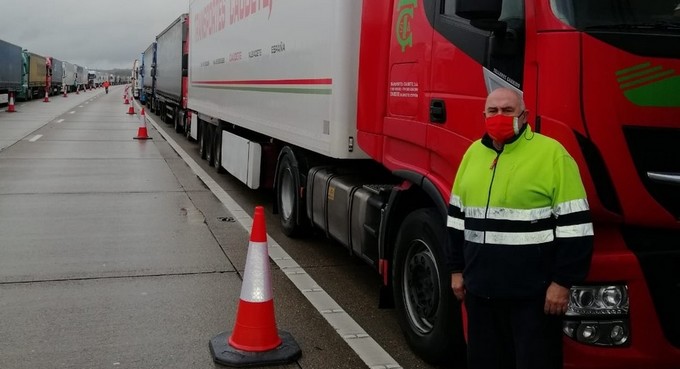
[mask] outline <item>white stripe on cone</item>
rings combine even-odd
[[[273,299],[272,286],[270,276],[270,268],[267,242],[251,242],[249,246],[240,298],[241,300],[251,302],[264,302]]]

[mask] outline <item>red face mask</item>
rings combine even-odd
[[[521,124],[519,118],[523,113],[518,116],[510,116],[499,114],[485,119],[486,130],[490,137],[495,141],[503,145],[508,140],[518,134],[521,128]]]

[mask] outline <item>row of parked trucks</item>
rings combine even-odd
[[[44,56],[31,52],[11,43],[0,40],[0,104],[8,103],[9,93],[13,93],[17,99],[26,100],[45,97],[45,93],[52,95],[90,88],[98,87],[107,79],[112,83],[125,83],[120,77],[103,72],[91,70],[85,67],[52,57]]]
[[[586,284],[571,287],[569,307],[563,323],[566,368],[679,368],[680,352],[680,159],[674,147],[680,142],[680,6],[677,0],[639,1],[535,0],[301,0],[284,2],[258,1],[194,0],[189,11],[172,22],[134,62],[135,96],[162,120],[198,143],[198,151],[219,171],[226,171],[253,189],[272,189],[282,229],[289,236],[303,236],[313,226],[374,267],[381,279],[381,303],[395,305],[403,331],[412,349],[429,362],[455,364],[465,362],[464,313],[453,297],[444,260],[447,206],[453,177],[465,150],[485,132],[482,114],[486,95],[497,86],[512,88],[523,94],[533,129],[561,141],[578,163],[594,217],[595,251]]]

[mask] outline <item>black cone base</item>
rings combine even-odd
[[[210,349],[214,362],[222,365],[234,367],[252,367],[270,365],[277,365],[291,363],[297,360],[301,355],[301,349],[290,333],[279,330],[278,333],[282,341],[280,345],[272,350],[261,352],[252,352],[239,350],[233,347],[228,344],[228,339],[231,335],[231,332],[224,332],[215,337],[210,340]]]

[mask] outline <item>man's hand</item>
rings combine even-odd
[[[463,277],[462,273],[453,273],[451,276],[451,286],[454,294],[459,301],[463,301],[465,296],[466,291],[464,285]]]
[[[545,302],[544,309],[545,314],[560,315],[564,314],[566,312],[568,303],[569,295],[569,289],[558,284],[554,282],[552,282],[547,289]]]

